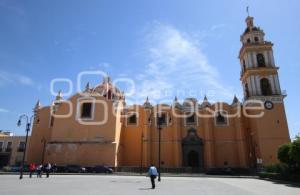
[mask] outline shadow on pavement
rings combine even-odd
[[[300,183],[294,182],[285,181],[277,180],[263,179],[261,180],[264,180],[269,181],[275,184],[279,184],[287,186],[287,187],[300,188]]]
[[[139,188],[139,190],[152,190],[152,188]]]

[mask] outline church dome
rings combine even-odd
[[[113,84],[109,76],[108,76],[104,78],[102,83],[98,85],[93,89],[92,90],[93,93],[96,93],[100,95],[109,98],[107,99],[119,100],[124,98],[124,96],[122,92],[115,86]]]

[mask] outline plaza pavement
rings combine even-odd
[[[49,194],[61,195],[59,194],[70,195],[121,195],[159,194],[166,195],[195,195],[209,195],[213,194],[218,195],[224,195],[228,194],[233,195],[252,195],[256,194],[267,195],[300,195],[300,186],[295,184],[283,183],[279,183],[251,178],[233,178],[211,177],[162,177],[162,182],[156,182],[157,186],[155,190],[150,189],[150,180],[144,176],[127,176],[105,175],[58,175],[50,176],[50,178],[36,178],[36,175],[30,180],[26,174],[23,180],[19,180],[18,175],[0,175],[0,195],[11,195],[20,194],[25,195],[34,194],[51,195]]]

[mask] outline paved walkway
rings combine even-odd
[[[37,194],[48,195],[53,194],[58,195],[62,194],[83,195],[81,194],[90,195],[98,194],[105,195],[138,195],[142,194],[183,195],[185,194],[190,195],[222,194],[239,195],[251,195],[255,194],[272,195],[300,195],[300,186],[256,179],[250,178],[224,178],[202,177],[198,178],[194,177],[163,177],[161,182],[157,184],[157,188],[154,190],[150,189],[150,182],[148,178],[135,176],[116,176],[112,175],[106,176],[78,175],[74,176],[68,175],[59,175],[48,178],[43,178],[39,179],[34,177],[30,180],[26,174],[23,180],[19,180],[17,175],[0,175],[0,195],[6,195],[23,194],[21,195]]]

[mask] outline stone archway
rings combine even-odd
[[[189,129],[185,138],[183,138],[182,142],[182,146],[183,156],[182,154],[183,160],[183,166],[186,167],[198,168],[199,170],[204,167],[203,152],[203,142],[201,138],[199,137],[198,137],[196,129],[190,128],[192,129]]]

